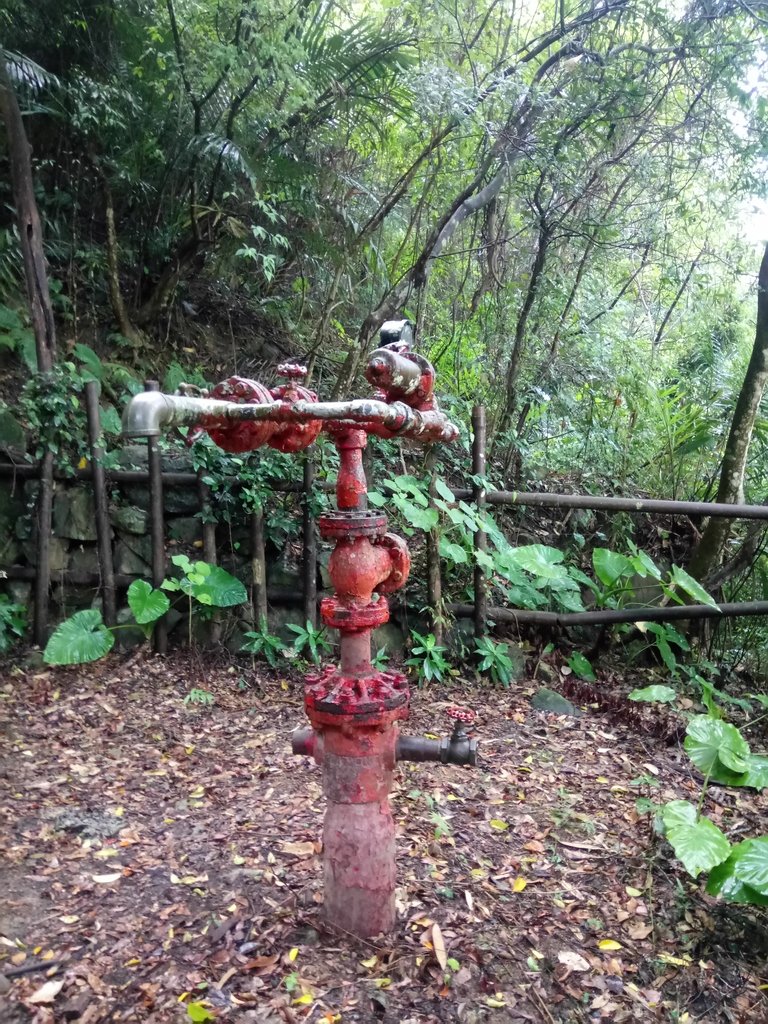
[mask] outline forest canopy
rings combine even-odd
[[[64,346],[85,342],[125,363],[199,362],[209,378],[231,372],[248,352],[256,364],[284,351],[306,358],[324,390],[348,393],[384,319],[405,314],[416,322],[419,349],[437,364],[442,391],[462,404],[482,399],[489,410],[495,469],[507,483],[553,471],[669,497],[711,498],[733,407],[752,343],[755,303],[750,291],[759,259],[745,234],[752,203],[762,195],[767,108],[761,79],[765,60],[763,7],[744,0],[659,4],[651,0],[561,3],[379,3],[349,8],[336,3],[167,0],[163,3],[9,2],[0,14],[8,73],[18,96],[30,142],[47,256]],[[1,175],[0,297],[11,306],[21,293],[20,259],[8,175]],[[764,421],[758,417],[746,493],[758,499],[764,474]]]

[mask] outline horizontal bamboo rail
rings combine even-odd
[[[589,612],[563,613],[522,609],[513,609],[491,606],[486,609],[489,620],[509,624],[534,624],[563,627],[642,622],[657,622],[759,615],[768,615],[768,601],[723,603],[716,608],[699,604],[679,606],[603,609]],[[450,603],[446,607],[453,615],[471,617],[474,613],[474,605],[466,603]]]
[[[707,516],[738,519],[768,520],[768,505],[736,504],[574,494],[493,490],[486,490],[484,499],[488,505],[564,508],[612,512],[624,511],[632,513]],[[148,484],[150,477],[148,471],[105,469],[105,477],[109,482],[131,484]],[[38,479],[40,475],[39,467],[25,464],[0,463],[0,477],[17,477],[23,479]],[[198,473],[190,472],[162,471],[162,481],[165,486],[197,486],[199,478]],[[304,481],[275,481],[269,486],[277,493],[304,493]],[[93,480],[92,468],[76,469],[71,475],[56,470],[53,477],[58,480]],[[473,488],[451,488],[455,500],[472,500],[474,495]],[[334,482],[315,479],[314,488],[329,492],[334,490]],[[385,492],[394,490],[384,481],[378,487]]]

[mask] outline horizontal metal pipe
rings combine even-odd
[[[216,399],[148,392],[134,396],[124,411],[122,420],[124,437],[158,437],[162,431],[171,427],[202,425],[206,427],[224,426],[229,422],[244,422],[270,420],[277,422],[337,421],[375,425],[404,437],[452,440],[457,434],[457,429],[438,411],[418,411],[401,402],[388,403],[371,399],[358,399],[342,402],[277,401],[270,403],[236,403]]]
[[[463,735],[460,739],[454,736],[434,740],[421,737],[408,736],[400,734],[397,739],[396,748],[396,760],[400,761],[405,760],[413,762],[439,762],[443,764],[466,765],[476,766],[477,761],[477,741]]]
[[[216,399],[177,395],[170,395],[159,392],[146,392],[135,395],[124,410],[122,421],[123,435],[131,438],[158,437],[165,428],[184,426],[193,426],[203,422],[210,426],[217,424],[223,425],[231,421],[250,421],[267,419],[275,415],[283,403],[278,401],[271,403],[237,403]]]
[[[98,589],[102,581],[101,574],[94,571],[69,569],[50,572],[52,582],[73,586],[92,586]],[[294,589],[285,587],[267,587],[267,599],[274,604],[284,606],[301,606],[303,599],[302,594]],[[0,579],[7,579],[23,581],[34,581],[37,576],[37,569],[33,566],[10,565],[0,569]],[[149,568],[145,574],[115,574],[115,586],[125,589],[138,579],[143,579],[149,576]]]
[[[396,761],[406,760],[413,762],[441,762],[443,749],[447,747],[447,739],[435,740],[421,737],[398,735],[396,747]]]
[[[633,622],[657,622],[726,617],[768,615],[768,601],[721,603],[718,610],[706,605],[697,604],[683,606],[609,609],[575,613],[562,613],[495,607],[488,607],[488,619],[498,622],[516,624],[530,623],[566,627],[570,626],[610,624]],[[453,615],[471,617],[475,611],[472,604],[450,603],[446,606]]]
[[[148,470],[111,470],[107,469],[104,474],[110,482],[132,484],[144,484],[149,482]],[[21,479],[38,479],[40,475],[39,466],[0,463],[0,477],[15,477]],[[163,483],[172,486],[197,486],[199,481],[198,474],[191,472],[164,471],[162,475]],[[81,480],[90,481],[93,476],[92,468],[88,468],[75,470],[73,475],[58,471],[54,473],[54,479],[64,481]],[[274,481],[270,486],[273,491],[280,493],[300,493],[304,489],[301,481]],[[333,491],[335,487],[332,481],[315,480],[314,488],[326,491]],[[238,486],[239,481],[235,480],[233,485]]]
[[[599,511],[625,511],[634,513],[709,516],[736,519],[768,520],[768,505],[747,505],[706,502],[695,502],[654,499],[489,490],[486,494],[486,503],[499,506],[512,505],[563,508],[575,508]],[[40,475],[39,467],[25,464],[0,463],[0,477],[17,477],[23,479],[38,479]],[[146,483],[149,478],[147,472],[142,470],[109,470],[105,471],[107,479],[119,483]],[[166,471],[163,475],[163,482],[173,486],[197,485],[199,479],[195,473]],[[56,471],[53,476],[58,480],[77,479],[92,480],[92,469],[74,470],[74,475]],[[300,482],[276,481],[270,485],[274,492],[299,492],[303,488]],[[452,488],[454,500],[468,500],[474,493],[470,488]],[[332,491],[335,485],[330,481],[315,480],[315,488]],[[385,481],[377,486],[384,492],[397,490]]]

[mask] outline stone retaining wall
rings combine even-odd
[[[63,583],[60,573],[68,571],[100,573],[92,486],[88,481],[55,481],[54,485],[53,526],[50,549],[52,586],[49,619],[52,626],[79,609],[100,606],[98,586]],[[150,496],[148,483],[108,482],[114,573],[151,579]],[[35,513],[39,481],[0,476],[0,573],[12,566],[34,569],[37,562],[37,532]],[[267,585],[292,595],[283,607],[270,604],[270,628],[287,640],[294,639],[286,625],[303,623],[302,607],[301,538],[286,542],[279,550],[267,543]],[[171,555],[184,552],[191,558],[202,558],[202,527],[199,492],[195,486],[167,485],[163,488],[168,575],[173,574]],[[246,524],[219,524],[218,563],[251,587],[250,532]],[[233,651],[240,648],[244,631],[252,627],[250,606],[246,605],[223,612],[225,642]],[[147,446],[127,444],[118,454],[117,468],[147,470]],[[13,600],[26,605],[31,617],[33,583],[26,580],[4,579],[0,585]],[[392,623],[379,630],[374,642],[396,654],[403,653],[404,631]],[[194,472],[190,457],[184,452],[166,451],[161,454],[163,472]],[[331,550],[322,544],[318,545],[318,578],[323,588],[329,585],[325,569]],[[132,618],[125,602],[125,588],[118,588],[118,623],[126,623]],[[174,629],[183,617],[180,610],[169,611],[169,629]],[[121,643],[135,642],[137,638],[127,630],[117,633]],[[296,517],[301,517],[296,498]]]

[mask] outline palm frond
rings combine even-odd
[[[11,80],[20,103],[30,104],[34,101],[44,92],[59,89],[61,83],[57,77],[26,56],[0,48],[0,56],[5,62]]]
[[[362,20],[351,27],[328,34],[323,20],[317,19],[310,24],[302,39],[307,61],[307,74],[312,80],[318,93],[318,108],[329,100],[376,106],[402,112],[406,105],[406,90],[397,87],[403,70],[413,63],[413,55],[408,51],[412,41],[405,37],[384,32],[372,22]]]

